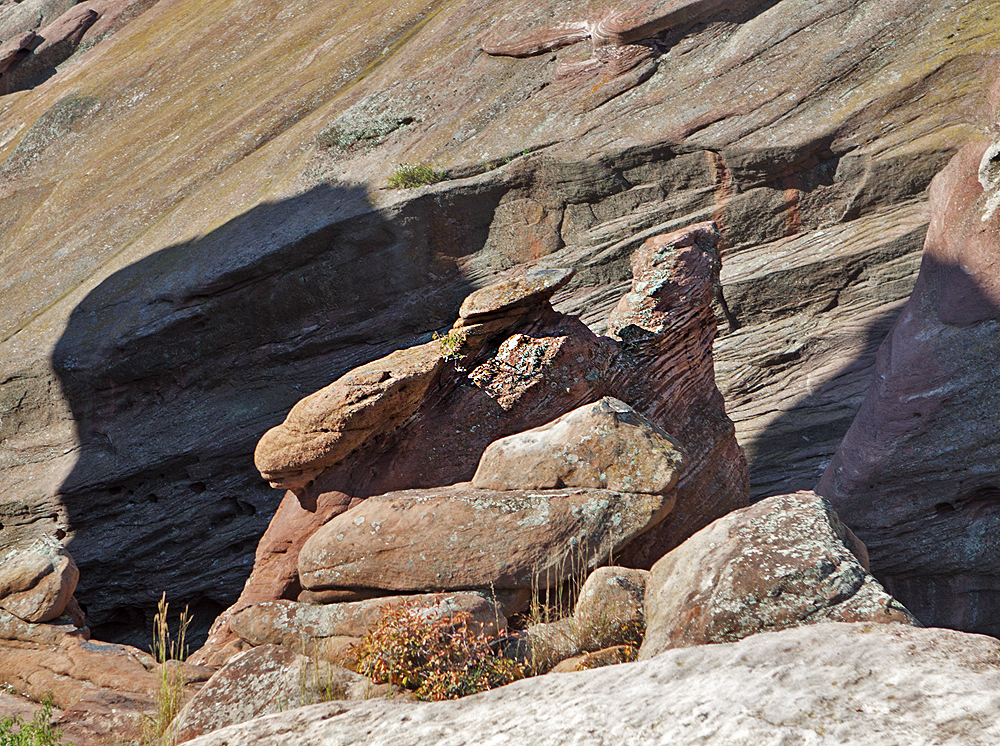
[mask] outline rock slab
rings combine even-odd
[[[930,189],[930,221],[917,283],[899,318],[878,351],[874,380],[859,411],[816,488],[869,547],[873,573],[926,624],[1000,635],[1000,548],[994,538],[1000,530],[1000,430],[997,425],[1000,397],[995,375],[1000,354],[1000,219],[996,209],[1000,193],[997,178],[997,144],[982,140],[966,145],[934,179]]]
[[[659,523],[673,507],[676,496],[626,493],[593,489],[481,491],[467,483],[429,490],[408,490],[372,497],[328,522],[307,540],[299,556],[299,577],[304,588],[377,588],[394,591],[422,592],[471,588],[545,588],[559,585],[569,575],[601,564],[638,535]]]
[[[305,708],[221,730],[192,741],[191,746],[297,746],[308,744],[386,746],[471,746],[475,744],[523,743],[538,746],[629,744],[652,746],[715,743],[730,746],[779,746],[792,743],[819,744],[863,743],[867,746],[993,746],[1000,738],[1000,666],[1000,643],[996,639],[946,630],[863,623],[825,623],[748,637],[740,642],[667,651],[646,661],[588,671],[529,679],[473,697],[449,702],[419,704],[391,702],[331,703]]]

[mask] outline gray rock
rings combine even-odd
[[[183,707],[173,724],[178,742],[184,742],[204,733],[266,715],[290,710],[306,705],[332,700],[357,700],[384,696],[389,688],[375,684],[369,679],[344,668],[298,654],[277,645],[262,645],[236,657],[212,676]]]
[[[735,641],[754,634],[825,621],[919,624],[912,615],[886,592],[847,546],[856,543],[828,503],[809,491],[769,498],[717,520],[654,564],[647,581],[645,598],[646,632],[639,658],[650,658],[670,648]]]
[[[606,396],[599,401],[574,410],[545,425],[495,441],[484,452],[471,484],[480,489],[501,490],[553,489],[567,487],[584,487],[638,493],[667,493],[677,484],[685,459],[681,446],[660,428],[619,400]]]
[[[306,744],[385,746],[461,746],[515,742],[539,746],[629,744],[651,746],[714,743],[730,746],[775,746],[799,742],[828,746],[847,742],[875,746],[993,746],[1000,738],[1000,668],[1000,643],[996,639],[939,629],[922,629],[899,625],[826,623],[749,637],[739,642],[672,650],[645,661],[556,676],[538,677],[458,701],[422,704],[394,702],[332,703],[317,705],[227,728],[191,741],[191,746],[299,746]]]

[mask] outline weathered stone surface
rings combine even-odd
[[[848,548],[848,533],[827,502],[809,491],[769,498],[717,520],[656,563],[647,579],[645,601],[646,631],[639,658],[647,659],[671,648],[735,641],[757,633],[828,621],[919,624],[907,610],[886,593]]]
[[[981,55],[997,48],[996,19],[987,0],[956,4],[783,0],[753,17],[662,31],[632,68],[622,56],[589,72],[590,44],[563,46],[555,54],[514,61],[480,54],[479,36],[503,26],[507,40],[588,18],[592,9],[517,0],[502,9],[466,2],[358,5],[308,2],[295,14],[261,4],[182,0],[159,6],[110,39],[108,53],[78,56],[42,86],[5,97],[0,113],[4,303],[0,312],[3,502],[30,509],[36,523],[3,520],[3,544],[11,532],[64,529],[83,575],[80,596],[98,633],[141,642],[161,591],[193,606],[198,634],[235,598],[275,504],[248,461],[260,434],[279,423],[294,403],[352,368],[446,329],[464,295],[523,263],[579,268],[575,281],[554,297],[557,307],[604,329],[606,314],[627,286],[629,253],[647,237],[715,217],[731,252],[763,259],[786,234],[823,239],[822,223],[862,220],[872,211],[920,195],[931,174],[984,120],[978,118],[991,76]],[[810,348],[781,366],[750,367],[754,385],[776,393],[796,368],[814,375],[794,391],[821,393],[840,368],[818,366]],[[846,330],[869,328],[843,304],[824,314],[806,312],[789,336],[836,345],[834,315]],[[429,163],[457,178],[415,191],[378,190],[403,161]],[[840,400],[829,390],[821,401],[804,403],[785,442],[825,434],[823,418]],[[755,444],[768,442],[766,428],[785,405],[746,413]],[[780,353],[790,346],[758,332],[738,348]],[[874,273],[850,283],[845,294],[879,286]],[[217,562],[196,567],[187,562],[193,544]],[[817,473],[833,445],[810,456],[809,471]],[[339,147],[325,147],[320,134],[339,127]],[[767,469],[789,473],[775,446]],[[204,91],[193,117],[189,92]],[[780,287],[778,266],[766,274]]]
[[[498,316],[513,315],[533,306],[545,305],[556,292],[567,285],[575,273],[570,269],[551,269],[549,270],[536,270],[525,275],[490,285],[469,295],[463,302],[459,310],[459,316],[465,323],[480,323]]]
[[[367,699],[376,696],[385,696],[387,687],[375,685],[370,679],[341,667],[303,656],[277,645],[262,645],[237,657],[213,675],[197,694],[191,698],[178,715],[174,725],[178,742],[183,742],[225,726],[244,722],[254,718],[332,699],[345,700]]]
[[[305,398],[293,407],[284,423],[265,434],[255,450],[254,461],[261,473],[276,489],[303,489],[327,468],[344,459],[360,445],[396,427],[414,413],[445,361],[439,343],[431,343],[395,352],[386,357],[355,369],[323,389]]]
[[[460,362],[450,361],[423,404],[405,426],[361,447],[349,460],[328,469],[300,496],[287,496],[258,547],[255,568],[232,612],[250,603],[298,595],[301,585],[296,562],[301,547],[310,534],[337,514],[362,502],[360,497],[416,486],[432,487],[471,479],[486,447],[498,438],[542,425],[562,414],[609,393],[630,404],[683,442],[690,435],[690,465],[681,476],[678,489],[682,518],[668,517],[616,556],[619,561],[646,567],[694,530],[746,502],[746,467],[713,379],[710,347],[715,321],[710,306],[717,281],[717,232],[707,225],[694,228],[703,247],[684,230],[654,240],[655,253],[636,263],[634,283],[640,299],[671,298],[662,310],[646,309],[633,325],[628,306],[618,315],[630,343],[597,336],[577,319],[557,314],[543,304],[525,313],[515,334],[505,327],[481,338]],[[196,659],[221,664],[213,651],[225,644],[227,621],[223,616],[213,630],[210,644]],[[670,372],[661,379],[650,378],[658,368]]]
[[[1000,644],[996,639],[939,629],[921,629],[898,625],[826,623],[749,637],[739,642],[673,650],[639,663],[522,681],[475,697],[437,703],[364,702],[317,705],[215,732],[192,742],[192,746],[299,746],[307,743],[415,746],[430,743],[458,746],[495,742],[516,742],[552,746],[567,743],[594,745],[625,742],[640,745],[719,743],[736,746],[776,746],[783,743],[814,743],[823,746],[858,741],[875,746],[895,746],[902,742],[916,746],[992,746],[1000,736],[996,713],[1000,705]]]
[[[28,622],[8,611],[0,609],[0,640],[12,640],[32,643],[57,645],[62,643],[66,636],[71,635],[87,639],[89,635],[89,630],[77,627],[74,623],[36,623]]]
[[[61,544],[51,539],[44,539],[28,546],[10,548],[0,560],[0,608],[27,622],[46,622],[54,620],[64,613],[76,587],[79,577],[79,571],[70,555]]]
[[[479,490],[466,483],[430,490],[408,490],[369,498],[355,508],[331,520],[310,537],[299,556],[299,578],[305,588],[377,588],[400,591],[422,591],[493,587],[503,589],[557,586],[574,571],[599,565],[640,534],[656,525],[674,507],[675,495],[652,495],[588,489],[501,491]]]
[[[646,627],[644,608],[646,588],[650,572],[620,567],[605,567],[597,569],[589,575],[581,589],[573,614],[581,641],[581,648],[589,652],[614,646],[627,641],[633,643],[640,639]]]
[[[931,220],[915,290],[878,353],[875,379],[858,414],[815,490],[829,499],[843,519],[870,548],[872,572],[925,623],[1000,635],[1000,550],[991,538],[1000,527],[1000,435],[995,418],[999,405],[995,360],[1000,359],[1000,276],[996,264],[1000,248],[1000,216],[993,212],[997,193],[989,141],[966,145],[933,181],[930,192]]]
[[[549,673],[567,673],[592,669],[634,661],[636,648],[628,645],[619,645],[566,659],[557,664]]]
[[[685,462],[681,445],[654,424],[617,399],[605,397],[599,401],[572,411],[546,425],[495,441],[484,452],[472,481],[476,488],[494,490],[522,490],[582,487],[644,493],[667,493],[675,486]]]
[[[251,645],[278,644],[292,650],[307,653],[320,650],[326,639],[340,637],[362,638],[388,608],[401,605],[413,606],[413,613],[431,619],[449,619],[459,613],[468,614],[471,622],[479,625],[489,634],[495,634],[506,625],[506,619],[496,607],[481,595],[469,593],[452,594],[421,594],[405,596],[389,596],[362,601],[320,605],[310,605],[287,601],[266,602],[247,607],[234,614],[229,623],[234,632]]]

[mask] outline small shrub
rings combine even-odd
[[[388,683],[414,690],[418,698],[437,701],[462,697],[501,686],[525,677],[529,673],[524,665],[495,653],[490,646],[491,640],[465,612],[459,612],[449,619],[429,620],[418,615],[412,605],[402,604],[385,609],[377,622],[359,644],[357,651],[358,671],[379,683]]]
[[[172,638],[169,629],[167,619],[169,605],[165,600],[165,593],[158,604],[158,611],[154,618],[154,633],[151,651],[154,658],[159,664],[159,685],[155,699],[155,707],[153,711],[142,715],[140,725],[140,743],[144,746],[156,745],[169,746],[175,741],[175,735],[170,726],[181,708],[185,681],[180,668],[166,665],[170,660],[183,660],[187,653],[185,638],[190,621],[187,608],[180,615],[177,636]]]
[[[20,717],[0,717],[0,746],[59,746],[63,743],[60,735],[50,723],[52,706],[52,699],[50,695],[42,701],[42,708],[35,713],[31,722],[27,723]]]
[[[435,332],[432,339],[439,341],[441,354],[448,360],[457,360],[463,357],[461,350],[466,342],[466,334],[462,331],[457,329],[453,329],[443,336]]]
[[[389,178],[387,186],[394,189],[404,189],[433,184],[444,180],[447,175],[443,172],[438,172],[424,164],[413,165],[400,164]]]

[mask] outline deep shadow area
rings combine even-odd
[[[813,489],[854,419],[874,376],[876,352],[898,317],[900,308],[880,312],[864,328],[858,353],[835,372],[816,384],[808,394],[778,416],[760,437],[744,447],[750,466],[750,499],[752,504],[770,496]],[[804,350],[766,361],[775,367],[783,366],[796,367],[800,364],[800,355],[809,353]]]
[[[96,638],[147,647],[157,602],[164,593],[174,613],[187,605],[195,619],[188,639],[193,649],[201,644],[214,617],[236,599],[252,566],[254,549],[282,495],[260,479],[251,456],[259,436],[282,420],[294,402],[360,364],[428,338],[455,318],[458,306],[471,289],[455,260],[483,248],[502,188],[498,186],[451,190],[445,199],[432,191],[400,206],[391,220],[372,208],[363,188],[322,185],[294,198],[257,206],[199,239],[165,248],[109,276],[75,308],[53,355],[53,364],[78,429],[79,459],[60,489],[70,529],[67,545],[82,572],[77,594]]]

